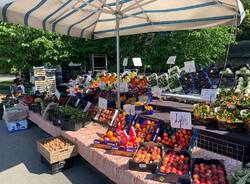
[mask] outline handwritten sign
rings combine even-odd
[[[123,109],[127,114],[131,115],[135,115],[135,105],[127,104],[126,103],[123,107]]]
[[[171,111],[170,114],[170,121],[171,127],[175,128],[192,129],[191,113],[187,112],[179,112]]]
[[[156,97],[160,98],[162,94],[162,89],[156,86],[154,87],[152,87],[151,90],[153,96]]]
[[[216,101],[217,95],[217,89],[202,89],[201,92],[201,99],[205,101],[213,102]]]
[[[60,95],[61,95],[59,91],[56,89],[55,94],[56,98],[59,100],[60,99]]]
[[[128,64],[128,58],[124,58],[123,62],[123,66],[127,66]]]
[[[134,66],[139,67],[143,66],[142,65],[142,61],[141,58],[134,58],[132,59],[133,61]]]
[[[170,56],[167,61],[166,63],[169,64],[175,64],[176,58],[176,56]]]
[[[101,109],[107,109],[107,100],[105,98],[99,97],[98,104],[98,108]]]
[[[184,66],[185,72],[189,73],[192,72],[196,72],[195,62],[193,61],[186,61],[188,62],[184,62]]]

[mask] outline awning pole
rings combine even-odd
[[[121,106],[120,97],[120,44],[119,29],[119,16],[120,15],[116,14],[116,47],[117,63],[117,107],[120,111]]]

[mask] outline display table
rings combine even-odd
[[[149,173],[132,171],[128,170],[128,165],[127,163],[129,159],[128,157],[118,156],[111,155],[108,151],[100,149],[94,148],[92,146],[94,139],[96,139],[106,132],[106,128],[105,128],[98,124],[94,123],[89,123],[86,127],[79,130],[75,132],[67,131],[63,131],[58,127],[54,126],[51,122],[44,120],[38,113],[29,112],[29,119],[46,132],[53,136],[61,135],[68,139],[77,145],[79,154],[92,165],[97,169],[104,174],[110,179],[116,183],[123,184],[146,184],[156,183],[154,184],[160,183],[152,180],[153,176],[151,173]]]

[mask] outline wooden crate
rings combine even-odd
[[[60,136],[56,137],[48,138],[45,139],[39,140],[37,142],[37,148],[40,154],[51,164],[70,158],[77,155],[77,149],[76,145],[75,145],[69,141],[64,138]],[[64,148],[60,150],[52,151],[51,152],[46,149],[43,145],[46,142],[54,139],[57,138],[58,138],[62,140],[71,144],[71,146]]]

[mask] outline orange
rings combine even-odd
[[[113,132],[109,130],[106,134],[107,137],[112,138],[113,136]]]

